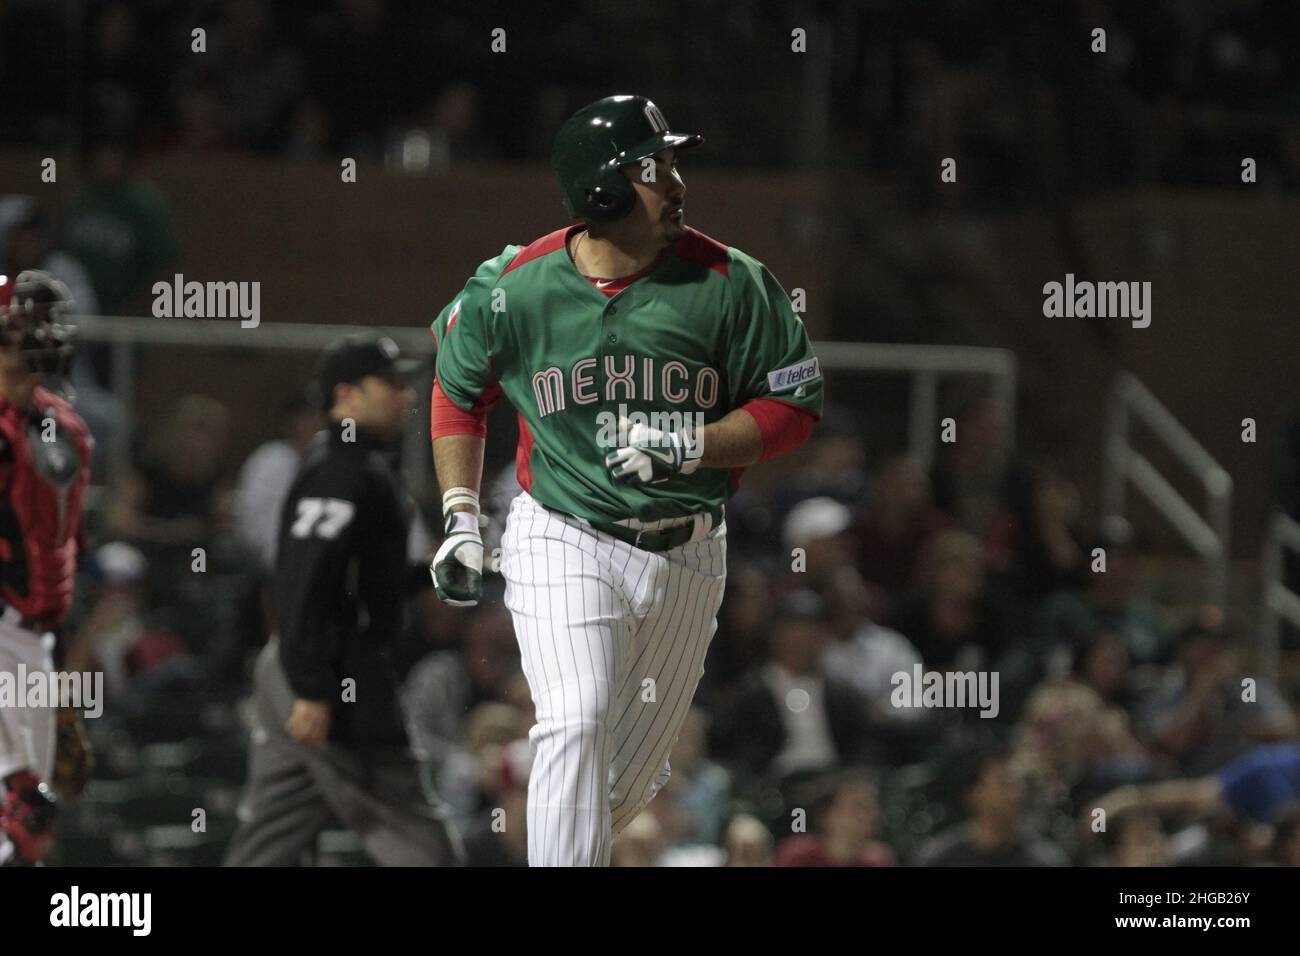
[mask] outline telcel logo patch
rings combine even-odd
[[[769,389],[772,393],[779,393],[792,390],[803,384],[814,380],[820,377],[819,362],[818,358],[814,357],[801,363],[777,370],[769,372],[767,377]]]

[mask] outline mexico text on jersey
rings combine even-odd
[[[546,506],[584,518],[606,520],[667,518],[718,508],[735,489],[740,470],[705,469],[648,487],[631,487],[611,480],[603,464],[612,424],[620,417],[642,416],[655,428],[658,422],[708,424],[756,399],[777,399],[820,417],[824,386],[810,340],[784,289],[760,262],[693,229],[669,247],[646,275],[610,298],[577,271],[566,252],[566,237],[581,225],[559,229],[523,247],[513,245],[481,265],[463,290],[434,321],[438,385],[451,402],[465,411],[489,407],[504,393],[519,414],[517,469],[520,484]]]

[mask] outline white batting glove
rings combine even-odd
[[[606,468],[614,479],[631,485],[658,484],[666,481],[677,474],[692,474],[701,464],[702,446],[698,437],[687,431],[665,432],[640,423],[632,424],[627,418],[619,418],[619,435],[626,435],[627,444],[608,454],[605,459]]]
[[[435,555],[431,570],[437,597],[449,606],[470,607],[477,605],[481,594],[483,557],[484,551],[477,514],[466,510],[447,514],[446,537]]]

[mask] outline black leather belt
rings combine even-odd
[[[694,520],[684,524],[659,530],[647,530],[631,528],[627,526],[595,519],[581,519],[586,521],[594,528],[636,548],[652,552],[663,552],[687,543],[694,537],[696,524]],[[717,528],[721,523],[723,512],[720,507],[710,512],[713,522],[711,528]],[[567,514],[557,510],[556,514]]]

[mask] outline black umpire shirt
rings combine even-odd
[[[431,584],[428,568],[407,562],[407,540],[411,509],[391,460],[391,447],[360,428],[332,421],[328,429],[316,435],[290,488],[281,513],[275,580],[281,663],[296,698],[332,702],[331,741],[376,744],[405,744],[406,734],[397,697],[397,677],[388,652],[402,631],[405,600],[419,588]]]

